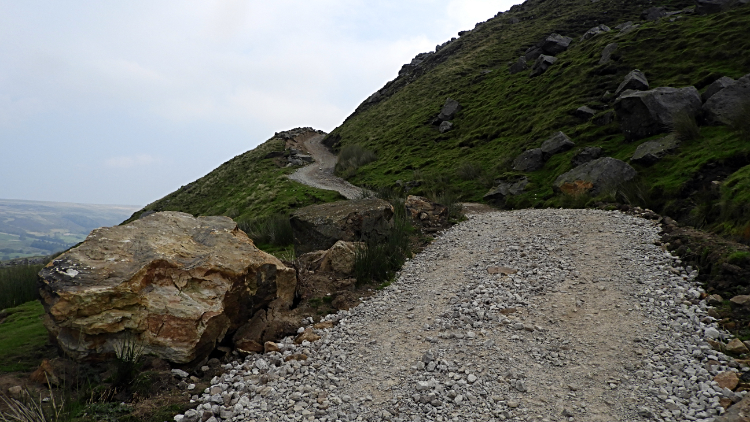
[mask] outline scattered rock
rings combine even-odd
[[[702,107],[704,117],[708,123],[730,125],[737,119],[746,119],[750,117],[745,117],[750,111],[750,73],[738,79],[735,83],[731,84],[720,90],[711,96]]]
[[[603,149],[600,147],[583,147],[571,160],[571,166],[576,167],[594,160],[601,157],[603,153]]]
[[[270,341],[266,341],[264,344],[264,353],[281,352],[281,350],[279,346],[274,342]]]
[[[654,21],[667,16],[667,13],[665,7],[652,7],[647,9],[642,12],[641,17],[644,20],[650,21]]]
[[[572,41],[572,38],[563,36],[556,33],[552,33],[545,39],[541,47],[543,53],[550,56],[554,56],[566,50],[569,46]]]
[[[448,98],[445,103],[439,115],[438,114],[438,119],[442,122],[449,121],[447,120],[452,120],[455,116],[462,108],[458,101]]]
[[[23,395],[24,392],[22,387],[17,385],[18,386],[13,386],[9,388],[8,389],[8,395],[12,398],[16,399],[20,399],[24,396]]]
[[[334,327],[334,325],[333,321],[327,320],[329,321],[324,321],[314,324],[314,328],[317,329],[330,329]]]
[[[735,338],[730,341],[726,346],[726,350],[730,352],[738,355],[748,353],[749,351],[745,344],[739,339]]]
[[[726,388],[730,390],[734,390],[739,383],[739,379],[736,372],[727,371],[720,373],[714,377],[714,381],[718,384],[720,388]]]
[[[414,223],[422,227],[441,227],[448,223],[448,211],[447,207],[431,201],[425,197],[409,195],[406,199],[404,203],[407,213]]]
[[[81,245],[61,255],[40,272],[41,294],[47,315],[45,325],[62,350],[72,358],[95,360],[107,359],[114,355],[114,347],[129,337],[143,345],[144,354],[151,354],[175,363],[188,363],[208,355],[227,332],[233,332],[256,311],[274,302],[280,307],[291,306],[296,288],[296,270],[288,268],[276,258],[256,248],[252,241],[227,217],[194,217],[188,214],[176,212],[161,212],[122,226],[94,230]]]
[[[320,269],[324,271],[333,271],[347,276],[353,272],[356,252],[358,247],[363,247],[365,243],[357,242],[337,241],[325,254],[321,262]]]
[[[365,198],[310,206],[300,209],[293,213],[290,220],[294,234],[295,253],[299,256],[305,253],[320,250],[327,250],[340,240],[352,242],[384,239],[392,227],[393,207],[386,201],[375,198]]]
[[[536,171],[544,166],[544,154],[541,148],[535,148],[524,152],[515,158],[513,162],[513,169],[517,171],[527,172]]]
[[[618,47],[618,43],[610,43],[603,49],[599,63],[601,65],[609,63],[611,61],[611,57],[613,53],[617,51]]]
[[[714,306],[723,304],[723,297],[717,294],[711,294],[713,295],[709,295],[706,299],[706,304]]]
[[[621,128],[625,135],[626,140],[631,141],[640,139],[657,134],[667,132],[671,129],[674,117],[681,113],[694,118],[701,107],[700,95],[693,86],[682,88],[661,87],[647,91],[626,91],[615,101],[614,108],[620,122]]]
[[[615,92],[615,96],[619,96],[623,91],[628,90],[644,91],[649,89],[649,85],[647,79],[643,73],[640,70],[636,69],[626,75],[622,83],[620,84]]]
[[[521,194],[529,182],[527,177],[521,177],[510,180],[496,180],[497,186],[489,190],[483,197],[486,202],[498,205],[504,205],[506,199],[510,196]]]
[[[38,368],[31,374],[30,379],[35,382],[46,386],[51,385],[55,386],[59,386],[61,381],[57,373],[56,369],[53,365],[50,360],[44,359]]]
[[[645,142],[638,146],[638,147],[630,160],[631,162],[643,165],[651,165],[658,161],[666,155],[678,148],[680,144],[675,135],[671,134],[663,138],[656,140]]]
[[[557,58],[552,56],[546,55],[540,55],[536,60],[532,68],[532,73],[531,71],[530,77],[534,77],[538,76],[542,74],[553,64],[557,61]]]
[[[562,132],[557,132],[548,139],[543,142],[541,146],[541,149],[544,154],[546,159],[555,154],[569,150],[576,145],[571,141],[569,137]]]
[[[519,73],[528,69],[529,68],[526,57],[522,56],[519,59],[509,67],[509,72],[510,74],[514,74]]]
[[[579,107],[574,113],[574,116],[585,121],[589,120],[595,116],[597,112],[589,107],[585,106],[581,106],[583,107]]]
[[[494,267],[489,267],[487,270],[490,275],[495,275],[499,274],[503,276],[507,276],[510,275],[515,274],[519,271],[518,270],[506,267],[498,266],[492,266]]]
[[[453,127],[453,123],[449,121],[443,121],[439,126],[439,131],[440,133],[444,133],[450,131]]]
[[[320,339],[321,337],[315,333],[311,328],[307,328],[300,334],[295,338],[294,343],[297,344],[301,344],[305,341],[312,343]]]
[[[704,103],[715,94],[723,89],[728,87],[736,82],[734,79],[724,76],[721,77],[709,85],[701,96],[702,100]]]
[[[715,418],[713,422],[746,422],[749,420],[747,415],[750,415],[750,395],[746,395],[740,402],[728,408],[726,412],[722,415]]]
[[[738,307],[750,308],[750,295],[739,295],[732,297],[730,300],[731,304]]]
[[[636,170],[626,163],[620,160],[609,157],[603,157],[579,166],[559,176],[555,181],[553,186],[553,190],[570,195],[575,195],[585,193],[596,195],[615,188],[634,179],[637,174]]]
[[[586,40],[587,40],[596,36],[603,33],[609,32],[612,30],[607,26],[602,24],[588,30],[581,38],[581,41]]]

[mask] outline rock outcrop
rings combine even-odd
[[[721,90],[728,87],[736,82],[734,79],[724,76],[715,81],[709,85],[701,96],[703,102],[705,102],[709,99],[715,94]]]
[[[519,59],[509,67],[509,72],[510,74],[514,74],[519,73],[528,69],[529,68],[526,57],[522,56]]]
[[[740,78],[735,82],[716,92],[708,99],[702,108],[703,115],[706,121],[711,124],[718,124],[731,125],[737,119],[750,119],[750,73]]]
[[[570,195],[587,194],[595,195],[606,192],[632,180],[636,177],[637,173],[631,166],[624,162],[610,157],[603,157],[579,166],[559,176],[555,181],[553,185],[553,191],[560,192]]]
[[[276,258],[256,248],[252,241],[227,217],[193,217],[188,214],[176,212],[160,212],[122,226],[94,230],[81,245],[61,255],[40,272],[40,292],[46,312],[45,325],[62,350],[75,359],[99,360],[113,357],[116,345],[124,341],[135,341],[143,346],[145,352],[175,363],[188,363],[207,356],[223,338],[244,323],[258,310],[272,305],[281,308],[292,305],[296,285],[296,270],[288,268]]]
[[[537,57],[537,58],[532,68],[531,72],[530,77],[534,77],[538,76],[542,74],[551,66],[557,61],[557,57],[546,55],[541,55]]]
[[[571,160],[571,165],[574,167],[590,162],[601,157],[603,153],[603,149],[600,147],[585,147],[575,154]]]
[[[666,132],[671,130],[674,117],[681,113],[693,119],[701,108],[701,100],[697,90],[693,86],[682,88],[661,87],[646,91],[625,91],[616,101],[614,107],[620,123],[621,129],[624,133],[626,140],[631,141]]]
[[[612,30],[607,26],[602,24],[588,30],[581,38],[581,41],[587,40],[592,38],[603,33],[609,32]]]
[[[674,150],[679,146],[679,142],[674,135],[669,135],[665,137],[657,140],[645,142],[638,147],[630,160],[631,162],[646,165],[650,165],[658,161],[666,155]]]
[[[609,63],[612,59],[612,54],[618,49],[619,45],[616,43],[610,43],[602,50],[601,57],[599,61],[600,66],[601,65]]]
[[[696,6],[696,12],[700,14],[710,14],[719,13],[728,9],[737,2],[734,0],[695,0]]]
[[[536,148],[525,151],[515,158],[513,162],[513,169],[517,171],[528,172],[535,171],[543,167],[545,161],[543,152],[541,148]]]
[[[309,206],[300,209],[293,213],[290,220],[294,234],[294,244],[296,256],[309,252],[328,249],[340,240],[352,242],[384,239],[391,229],[394,210],[389,202],[375,198],[367,198]]]
[[[554,56],[566,50],[569,46],[572,41],[572,38],[563,36],[556,33],[552,33],[545,39],[541,47],[542,52],[547,55]]]
[[[461,106],[458,101],[448,98],[445,103],[439,115],[438,114],[438,119],[442,122],[452,120],[455,116],[461,109]]]
[[[297,261],[297,268],[312,271],[322,271],[335,272],[344,275],[349,275],[353,272],[357,248],[366,246],[361,242],[355,242],[337,241],[330,249],[323,251],[316,251],[307,253],[300,256]]]

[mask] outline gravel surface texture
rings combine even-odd
[[[338,177],[333,174],[337,161],[337,157],[330,152],[321,142],[326,135],[318,135],[311,138],[305,142],[305,147],[310,155],[315,159],[315,162],[307,166],[301,168],[289,176],[290,179],[312,187],[328,190],[333,190],[338,192],[347,199],[357,199],[362,197],[363,190]]]
[[[197,408],[175,418],[177,422],[264,421],[711,421],[725,410],[720,402],[739,401],[743,394],[720,388],[713,379],[717,374],[738,371],[735,361],[711,348],[706,341],[725,336],[706,314],[707,306],[701,299],[702,290],[693,281],[697,273],[657,246],[659,227],[652,221],[616,212],[588,210],[522,210],[479,214],[439,235],[433,243],[403,267],[394,283],[356,307],[324,318],[333,328],[306,328],[322,336],[320,340],[295,345],[293,337],[279,341],[280,352],[257,355],[224,366],[226,373],[213,379],[211,388],[193,398]]]

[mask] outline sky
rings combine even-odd
[[[257,146],[279,131],[308,126],[329,132],[339,125],[362,101],[398,75],[398,70],[418,53],[434,50],[435,46],[522,0],[285,0],[263,1],[249,0],[75,1],[0,0],[0,198],[99,204],[146,205],[210,172],[222,163]]]

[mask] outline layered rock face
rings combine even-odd
[[[290,220],[294,234],[294,244],[296,256],[319,250],[327,250],[340,240],[351,242],[385,239],[393,224],[393,219],[394,208],[386,201],[374,198],[342,201],[305,207],[293,213]]]
[[[176,212],[160,212],[122,226],[94,230],[83,244],[63,254],[40,272],[40,291],[46,311],[45,325],[65,353],[76,359],[97,360],[111,358],[114,354],[114,347],[125,339],[133,339],[144,346],[144,353],[154,355],[175,363],[188,363],[207,356],[219,341],[245,323],[257,311],[271,305],[279,308],[290,307],[296,288],[296,270],[285,267],[278,259],[256,248],[252,241],[227,217],[193,217],[188,214]]]

